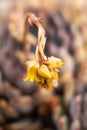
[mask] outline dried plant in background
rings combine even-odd
[[[21,129],[26,130],[63,130],[67,129],[72,130],[72,129],[77,130],[77,129],[82,130],[87,130],[87,70],[87,12],[87,4],[86,0],[77,0],[73,1],[67,0],[35,0],[15,0],[14,3],[16,2],[16,9],[14,4],[10,11],[4,8],[2,11],[3,12],[0,16],[1,20],[0,21],[0,70],[2,77],[2,82],[0,86],[0,130],[17,130]],[[47,43],[44,49],[46,56],[54,55],[53,56],[63,59],[64,63],[62,71],[59,72],[60,78],[59,82],[57,79],[59,86],[58,88],[58,84],[50,91],[46,91],[46,89],[42,88],[39,89],[36,84],[32,83],[28,81],[24,82],[23,79],[26,73],[24,63],[26,60],[26,55],[23,42],[24,28],[24,20],[26,12],[32,12],[36,15],[44,18],[42,22],[46,29]],[[37,41],[37,36],[35,31],[35,27],[29,26],[29,32],[26,37],[28,44],[29,50],[26,50],[29,52],[28,57],[32,59],[31,55],[35,56],[34,51],[31,47],[35,48]],[[5,14],[6,18],[3,22],[1,15]],[[11,1],[7,4],[10,5]],[[7,2],[8,0],[2,0]],[[8,17],[10,20],[8,23]],[[8,32],[6,29],[8,26]],[[2,5],[0,3],[0,8]],[[22,8],[20,7],[22,3]]]

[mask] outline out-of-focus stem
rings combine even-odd
[[[28,28],[28,16],[26,14],[24,25],[24,36],[23,40],[24,44],[24,50],[26,57],[27,60],[28,56],[28,45],[27,40]]]

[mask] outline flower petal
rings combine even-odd
[[[48,57],[48,61],[46,62],[51,69],[56,69],[62,67],[63,63],[61,60],[61,59],[51,56],[52,57]]]
[[[23,80],[25,81],[30,80],[32,83],[34,81],[37,73],[37,71],[39,67],[38,62],[37,64],[33,64],[33,61],[31,65],[28,64],[31,62],[27,62],[29,63],[26,65],[28,65],[27,70],[27,75],[25,79]]]
[[[54,79],[58,79],[59,77],[58,76],[58,72],[54,71],[52,74],[52,78]]]
[[[38,71],[38,74],[43,77],[46,78],[51,78],[51,76],[52,78],[51,73],[46,65],[41,65],[41,66]]]
[[[36,60],[35,58],[34,60],[28,61],[26,63],[27,70],[28,70],[32,67],[35,66],[39,68],[39,64]]]
[[[57,62],[57,68],[62,68],[63,63],[64,62],[61,61]]]
[[[36,73],[36,72],[32,67],[29,72],[29,80],[32,82],[34,82],[35,77]]]

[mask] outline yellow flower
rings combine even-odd
[[[32,82],[36,81],[37,85],[41,88],[42,87],[47,88],[45,89],[49,90],[51,89],[53,84],[53,80],[56,79],[56,81],[59,77],[58,76],[57,68],[60,68],[61,67],[63,63],[60,59],[53,57],[49,57],[48,60],[47,60],[42,64],[38,63],[40,62],[35,59],[27,62],[26,61],[27,74],[26,79],[25,77],[24,81],[30,80],[28,81]]]
[[[49,57],[48,58],[48,59],[46,63],[47,65],[48,63],[48,66],[52,69],[57,69],[62,67],[63,63],[61,60],[62,59],[57,58],[53,56]]]
[[[51,90],[53,85],[53,81],[58,79],[59,77],[58,78],[58,73],[57,69],[61,68],[63,64],[63,62],[61,61],[62,60],[53,56],[47,58],[45,54],[44,53],[45,41],[46,43],[45,31],[39,21],[37,17],[33,14],[29,13],[28,15],[27,13],[26,20],[29,20],[27,21],[29,22],[25,21],[25,23],[29,23],[28,22],[31,24],[33,23],[34,24],[38,27],[38,44],[36,48],[36,54],[35,59],[30,61],[26,62],[27,74],[26,79],[25,77],[24,81],[29,80],[32,82],[36,81],[37,84],[41,89],[42,87],[48,90]],[[26,29],[25,27],[25,32],[27,32]],[[24,37],[24,41],[26,41],[25,39]]]
[[[37,61],[33,60],[32,61],[28,61],[26,64],[27,70],[27,75],[25,79],[23,80],[25,81],[30,80],[31,82],[35,82],[34,81],[36,77],[38,68],[39,68],[39,63],[38,65]]]
[[[42,64],[44,65],[40,65],[36,60],[34,60],[26,62],[27,71],[27,75],[25,79],[23,80],[25,81],[29,80],[30,82],[34,82],[34,80],[35,80],[39,88],[40,87],[41,88],[42,87],[48,90],[52,89],[53,83],[52,84],[52,79],[58,79],[58,73],[54,70],[51,72],[48,67],[49,66]]]

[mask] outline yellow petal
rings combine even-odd
[[[37,68],[38,70],[37,64],[35,67],[35,65],[28,70],[27,71],[27,75],[25,79],[23,80],[25,81],[30,80],[32,83],[34,81],[37,73]]]
[[[59,77],[58,76],[58,72],[54,71],[52,74],[52,78],[54,79],[58,79]]]
[[[38,74],[43,77],[46,78],[51,78],[51,76],[52,78],[51,73],[46,65],[41,65],[38,71]]]
[[[33,71],[32,69],[29,70],[29,72],[27,72],[27,76],[23,79],[24,81],[30,80],[31,82],[33,82],[35,78],[35,71]],[[34,73],[33,73],[34,72]]]
[[[60,61],[58,62],[57,63],[57,68],[61,68],[63,64],[63,63],[64,62]]]
[[[29,71],[28,75],[29,77],[30,82],[34,82],[34,80],[36,76],[36,70],[32,67]]]
[[[47,63],[50,68],[54,69],[58,69],[58,68],[62,67],[63,63],[61,60],[61,59],[51,56],[52,57],[48,57],[48,59]]]

